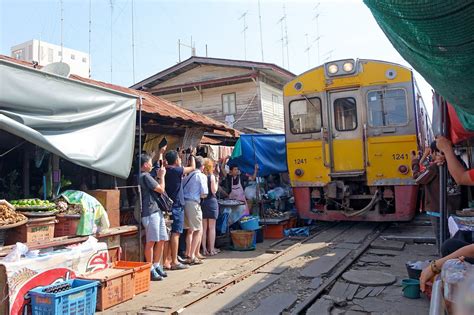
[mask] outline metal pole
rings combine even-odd
[[[443,165],[439,166],[440,193],[439,199],[440,203],[440,235],[439,250],[441,253],[441,245],[446,241],[448,232],[448,228],[447,223],[448,223],[447,202],[447,167],[445,162]],[[439,101],[441,113],[441,135],[446,137],[447,133],[447,105],[445,100],[439,95]]]
[[[138,183],[138,193],[139,215],[138,230],[139,230],[138,234],[139,248],[139,260],[141,261],[143,256],[142,239],[142,226],[141,222],[142,208],[142,198],[140,182],[141,168],[140,157],[142,150],[142,96],[140,96],[139,99],[139,130],[138,143],[139,141],[138,148],[138,179],[137,177]]]

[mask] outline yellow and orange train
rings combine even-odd
[[[299,75],[284,87],[285,120],[288,166],[296,204],[300,217],[330,221],[337,220],[380,221],[406,221],[412,219],[416,211],[418,188],[412,178],[411,165],[411,152],[417,152],[432,140],[431,124],[424,104],[411,70],[398,64],[374,60],[356,60],[348,59],[329,62]]]

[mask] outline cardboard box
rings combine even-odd
[[[94,190],[92,191],[87,191],[88,194],[96,198],[103,206],[107,212],[111,228],[120,226],[120,190]]]

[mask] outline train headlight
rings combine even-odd
[[[398,171],[402,174],[404,175],[408,174],[409,170],[409,168],[405,165],[401,165],[398,167]]]
[[[335,74],[337,73],[339,69],[337,65],[338,64],[332,64],[327,67],[329,68],[327,68],[329,73],[331,74]]]
[[[302,169],[296,169],[295,171],[295,175],[299,177],[303,176],[304,172]]]
[[[343,64],[343,70],[346,72],[352,72],[354,68],[354,64],[351,62],[347,62]]]

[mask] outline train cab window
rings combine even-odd
[[[377,127],[404,125],[408,122],[407,103],[405,90],[401,89],[392,89],[388,90],[372,91],[368,93],[368,106],[369,126]]]
[[[291,101],[289,105],[290,123],[290,131],[294,134],[299,134],[320,132],[322,124],[321,104],[321,100],[318,98],[307,98],[309,99],[297,100]]]
[[[350,96],[345,98],[339,98],[334,101],[334,114],[335,126],[336,130],[341,131],[346,131],[355,130],[357,127],[357,117],[356,100]]]

